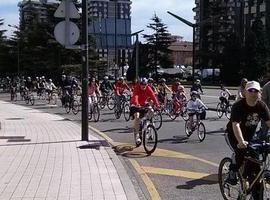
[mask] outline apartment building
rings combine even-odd
[[[254,1],[246,0],[195,0],[196,7],[192,9],[195,13],[194,19],[198,25],[195,31],[195,65],[198,67],[215,67],[218,63],[218,59],[219,55],[223,53],[224,45],[226,42],[225,38],[229,34],[233,32],[237,33],[244,43],[246,35],[248,29],[249,29],[256,18],[259,18],[270,33],[270,0],[252,0]]]
[[[131,5],[131,0],[88,0],[89,6],[88,5],[89,12],[89,33],[93,35],[96,41],[96,46],[99,57],[99,59],[107,63],[107,69],[106,71],[112,74],[116,74],[121,75],[123,71],[123,67],[129,60],[131,56],[132,51],[131,40],[131,19],[130,15]]]
[[[23,0],[18,3],[19,11],[19,15],[20,27],[27,28],[29,24],[33,22],[46,23],[50,24],[53,26],[54,24],[52,23],[53,17],[51,10],[55,11],[59,4],[60,3],[55,1],[41,0]]]

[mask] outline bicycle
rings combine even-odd
[[[29,91],[27,91],[24,97],[25,103],[27,104],[31,103],[29,104],[34,105],[35,101],[35,99],[33,93]]]
[[[100,112],[97,100],[96,101],[96,97],[92,96],[90,97],[92,101],[93,102],[89,103],[89,109],[88,120],[91,120],[93,117],[94,121],[94,122],[98,122],[100,117]]]
[[[181,106],[176,110],[175,107],[174,100],[168,100],[167,105],[166,107],[168,116],[173,120],[174,120],[180,115],[186,122],[189,118],[186,107],[186,99],[184,99]]]
[[[129,102],[126,97],[125,95],[122,95],[117,98],[119,98],[117,102],[116,100],[116,104],[114,110],[115,118],[118,119],[122,116],[121,115],[125,110],[125,106],[128,107],[129,107]],[[128,121],[127,119],[126,121]],[[126,116],[127,118],[127,115]]]
[[[203,109],[198,109],[200,110],[188,110],[188,112],[193,113],[194,113],[196,117],[193,120],[192,124],[189,123],[191,123],[190,120],[187,120],[185,123],[185,132],[188,138],[189,137],[190,137],[196,129],[198,137],[200,142],[201,142],[205,139],[206,133],[206,131],[204,123],[201,121],[200,116],[203,111]],[[193,116],[189,116],[189,118],[191,117]]]
[[[57,98],[56,91],[52,90],[54,91],[47,91],[46,96],[46,103],[49,104],[52,102],[53,105],[56,105],[57,103]]]
[[[153,111],[153,108],[150,106],[146,106],[148,107],[145,107],[146,112],[145,115],[141,118],[140,123],[140,127],[139,132],[141,133],[140,135],[144,149],[148,155],[151,155],[155,150],[157,146],[158,138],[157,131],[154,124],[153,117],[153,116],[149,113]],[[134,138],[136,142],[136,136],[134,133]],[[141,144],[138,145],[136,144],[137,147],[141,145]]]
[[[230,172],[229,168],[234,158],[235,153],[232,154],[232,158],[226,157],[222,159],[219,165],[218,174],[218,180],[221,193],[224,199],[227,200],[236,199],[241,200],[252,199],[251,194],[253,190],[253,185],[260,183],[260,199],[270,199],[270,180],[265,176],[270,173],[268,169],[269,165],[269,161],[268,154],[270,151],[270,143],[263,142],[258,143],[248,144],[248,151],[247,156],[244,157],[244,161],[238,172],[236,172],[237,176],[237,185],[232,185],[227,182],[229,173]],[[260,166],[260,170],[253,178],[248,181],[247,177],[243,176],[244,171],[248,162],[252,162],[257,164]],[[229,145],[232,150],[234,149]],[[226,137],[227,144],[228,141]]]
[[[230,117],[232,105],[230,102],[230,100],[234,100],[236,99],[236,95],[230,95],[228,99],[228,100],[227,104],[226,101],[221,99],[220,98],[220,102],[217,105],[216,112],[217,110],[217,115],[220,119],[223,115],[224,113],[228,120],[229,118],[230,120]]]

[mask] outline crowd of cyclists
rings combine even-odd
[[[121,116],[121,112],[128,112],[128,119],[133,119],[133,127],[136,146],[143,144],[147,152],[153,153],[156,147],[157,139],[156,133],[158,129],[155,125],[155,121],[159,115],[162,122],[162,113],[168,114],[172,120],[181,115],[186,122],[185,129],[187,136],[191,135],[197,126],[199,135],[201,122],[204,130],[204,136],[198,136],[201,142],[205,136],[205,128],[203,124],[200,120],[205,118],[205,112],[208,108],[203,102],[200,95],[204,93],[199,79],[195,80],[189,91],[182,85],[179,79],[175,78],[172,84],[169,86],[164,78],[156,81],[151,78],[141,78],[134,83],[128,84],[124,77],[120,77],[113,82],[109,80],[108,76],[104,76],[103,80],[99,81],[94,77],[90,77],[88,86],[89,104],[91,115],[103,108],[106,103],[109,109],[113,109],[117,120]],[[246,150],[261,117],[270,127],[270,116],[268,108],[261,101],[260,91],[261,89],[259,83],[255,81],[249,81],[243,77],[239,88],[237,98],[222,84],[220,86],[219,103],[217,107],[217,112],[219,117],[219,111],[224,111],[230,121],[227,127],[229,131],[229,136],[234,152],[234,158],[228,159],[230,162],[229,170],[227,178],[219,177],[220,186],[224,199],[231,199],[223,193],[225,193],[225,184],[236,185],[238,176],[236,174],[240,167],[246,155]],[[21,100],[29,98],[29,95],[35,91],[37,98],[49,98],[56,92],[63,107],[76,110],[74,114],[78,112],[81,105],[81,101],[80,97],[81,91],[80,83],[75,77],[67,76],[63,74],[60,82],[56,85],[51,79],[47,79],[43,76],[32,79],[31,77],[24,78],[24,77],[7,78],[1,81],[2,88],[10,91],[12,101],[18,92],[20,95]],[[254,199],[261,199],[261,192],[257,192],[259,186],[255,184],[256,190],[250,191]],[[153,149],[146,149],[146,140],[150,140],[149,144],[154,143]],[[252,114],[251,118],[246,119],[243,113]],[[236,100],[232,107],[230,100]],[[261,112],[255,116],[253,112]],[[247,137],[245,132],[249,132],[248,139]],[[97,122],[99,117],[94,117]],[[221,163],[223,168],[225,161]],[[194,125],[194,118],[197,124]],[[256,171],[260,171],[256,167]],[[154,131],[154,134],[149,132]]]

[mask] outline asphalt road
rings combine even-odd
[[[154,154],[147,156],[142,147],[134,148],[134,138],[132,132],[132,121],[126,122],[122,115],[121,119],[116,120],[112,111],[105,109],[101,111],[100,121],[96,123],[89,121],[89,125],[99,134],[105,137],[114,147],[115,151],[124,162],[124,164],[136,187],[139,194],[142,199],[187,199],[214,199],[212,200],[222,199],[218,186],[217,177],[218,164],[223,157],[230,156],[230,151],[225,142],[224,137],[224,130],[225,126],[228,121],[224,115],[220,120],[217,116],[215,111],[208,111],[206,120],[204,120],[207,133],[205,140],[203,142],[199,142],[197,135],[193,134],[190,138],[187,138],[184,129],[184,120],[178,117],[175,121],[171,121],[168,116],[163,115],[164,122],[162,127],[158,132],[158,147]],[[47,105],[41,101],[37,101],[35,105],[30,107],[43,110],[46,112],[57,114],[74,121],[80,123],[81,113],[76,115],[70,114],[66,114],[64,109],[58,106]],[[202,99],[208,107],[214,109],[218,102],[219,89],[205,89]],[[0,98],[8,100],[9,96],[1,93]],[[25,103],[18,101],[17,104],[25,105]],[[234,95],[237,92],[233,91]]]

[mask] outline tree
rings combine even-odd
[[[173,40],[170,36],[172,35],[168,32],[167,27],[155,13],[153,17],[153,18],[150,19],[154,22],[147,25],[147,28],[152,29],[153,33],[153,34],[149,35],[145,34],[143,36],[146,40],[149,49],[148,54],[148,60],[147,67],[151,70],[149,71],[156,70],[156,75],[157,73],[157,66],[159,65],[162,67],[167,68],[172,67],[173,63],[171,56],[171,52],[172,52],[169,48],[169,47],[173,41]]]

